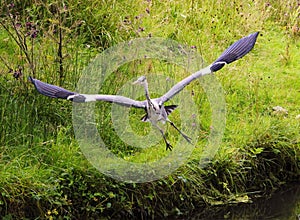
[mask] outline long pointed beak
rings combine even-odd
[[[137,80],[135,81],[131,84],[135,85],[139,83],[139,81]]]

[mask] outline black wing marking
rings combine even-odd
[[[138,101],[122,96],[116,95],[112,95],[90,94],[81,94],[73,92],[57,86],[42,82],[42,81],[29,77],[29,79],[34,85],[38,92],[42,94],[43,95],[54,98],[58,98],[65,99],[75,102],[79,102],[79,103],[83,102],[98,101],[104,101],[118,104],[124,106],[128,107],[145,108],[146,104],[146,101]]]
[[[180,92],[186,86],[194,80],[200,77],[211,73],[220,70],[223,66],[243,57],[244,56],[253,48],[256,41],[257,35],[258,37],[259,32],[258,32],[251,34],[237,41],[225,50],[219,58],[210,65],[196,72],[185,78],[173,86],[169,91],[159,98],[156,99],[157,102],[161,104],[169,100],[174,96]]]
[[[56,98],[66,99],[70,96],[78,94],[74,92],[73,92],[57,86],[42,82],[42,81],[29,77],[29,79],[34,85],[38,92],[42,94],[43,95],[54,98]]]
[[[141,121],[146,122],[150,121],[149,120],[147,112],[141,119]]]
[[[168,105],[170,106],[166,106],[164,107],[167,114],[167,116],[173,112],[178,106],[179,105]]]
[[[232,63],[233,62],[241,58],[251,51],[254,46],[259,33],[260,32],[255,32],[243,38],[242,38],[234,43],[224,51],[218,59],[214,62],[210,68],[212,72],[215,72],[219,70],[226,64]]]
[[[171,105],[167,106],[164,106],[165,110],[167,114],[167,116],[173,112],[178,106],[179,105]],[[147,112],[141,119],[141,121],[146,122],[148,122],[149,121],[148,114]]]

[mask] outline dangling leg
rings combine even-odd
[[[166,150],[168,150],[172,151],[172,147],[173,148],[169,142],[168,142],[164,133],[162,129],[157,125],[154,126],[161,132],[159,133],[161,133],[166,144]]]
[[[192,143],[191,142],[192,139],[186,135],[182,132],[180,132],[182,131],[178,129],[173,122],[168,119],[167,120],[180,134],[185,138],[188,143]]]

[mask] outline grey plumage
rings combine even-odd
[[[76,93],[54,85],[48,84],[36,79],[29,77],[29,79],[34,85],[38,92],[48,97],[65,99],[76,102],[105,101],[115,103],[124,106],[129,107],[142,108],[146,110],[146,115],[142,117],[141,121],[148,121],[160,131],[166,144],[166,149],[172,150],[172,146],[167,140],[164,133],[157,123],[160,121],[169,123],[190,143],[191,139],[177,128],[168,118],[168,115],[178,106],[176,105],[164,106],[164,104],[183,89],[194,80],[202,76],[218,71],[226,65],[231,63],[245,56],[254,46],[259,33],[260,32],[256,32],[238,40],[225,50],[213,63],[202,69],[192,74],[179,82],[175,85],[166,93],[159,98],[151,99],[149,95],[147,81],[145,76],[141,77],[135,82],[144,86],[146,100],[142,101],[134,100],[123,96],[113,95],[91,94],[82,94]]]

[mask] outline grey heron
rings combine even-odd
[[[145,76],[141,76],[133,84],[140,84],[144,86],[146,100],[138,101],[127,97],[116,95],[92,94],[82,94],[70,91],[58,86],[52,85],[30,77],[28,78],[34,85],[37,91],[43,95],[54,98],[59,98],[81,103],[81,102],[104,101],[118,104],[123,106],[130,107],[140,108],[145,110],[146,114],[141,120],[146,122],[148,121],[159,130],[166,144],[166,150],[172,150],[172,146],[168,141],[162,129],[158,125],[159,120],[164,123],[168,122],[184,137],[187,142],[191,143],[191,139],[175,126],[173,122],[168,119],[168,115],[178,106],[176,105],[163,106],[164,104],[183,89],[194,80],[200,77],[220,70],[224,65],[229,64],[245,56],[254,46],[259,33],[258,31],[240,39],[227,48],[213,63],[185,78],[176,84],[166,93],[160,97],[153,99],[150,98],[147,81]]]

